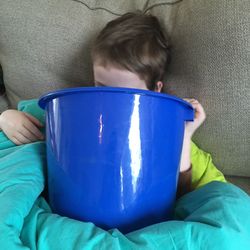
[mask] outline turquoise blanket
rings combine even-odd
[[[0,132],[0,249],[6,250],[33,249],[45,250],[92,249],[123,250],[137,249],[159,250],[174,249],[192,250],[199,249],[237,249],[246,250],[250,249],[250,198],[246,193],[232,184],[217,182],[212,182],[184,196],[177,201],[175,211],[175,220],[161,223],[124,235],[117,230],[104,231],[93,224],[81,222],[57,215],[52,213],[49,206],[41,194],[45,184],[46,157],[45,146],[44,142],[38,142],[20,146],[15,146]]]

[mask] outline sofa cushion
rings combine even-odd
[[[207,114],[207,120],[194,136],[194,139],[202,149],[212,153],[214,163],[226,174],[241,176],[250,176],[250,117],[250,85],[249,81],[250,77],[250,59],[249,55],[250,43],[250,1],[243,0],[231,1],[208,1],[186,0],[177,5],[171,7],[171,22],[168,21],[170,17],[166,17],[166,24],[170,33],[173,45],[172,62],[166,77],[166,82],[164,88],[166,92],[177,95],[181,97],[193,97],[198,99],[203,105]],[[165,7],[159,7],[152,10],[153,14],[163,17]]]
[[[0,60],[4,73],[4,82],[11,107],[16,107],[18,101],[22,99],[36,98],[45,92],[56,89],[68,87],[87,85],[91,84],[92,76],[90,58],[90,48],[93,38],[96,34],[105,24],[116,16],[143,6],[145,1],[115,1],[115,5],[113,1],[96,1],[83,1],[88,4],[89,8],[79,2],[66,0],[14,1],[1,1],[0,8]]]

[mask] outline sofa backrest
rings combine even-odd
[[[8,107],[15,107],[19,100],[35,98],[46,92],[60,88],[91,85],[92,75],[90,56],[90,48],[95,36],[103,27],[105,23],[129,11],[142,10],[148,8],[149,12],[158,16],[165,24],[172,39],[173,49],[172,62],[166,76],[164,91],[181,97],[195,97],[203,104],[207,114],[207,120],[195,135],[195,140],[201,148],[212,153],[216,165],[226,174],[244,176],[250,176],[249,165],[250,140],[249,131],[250,126],[249,115],[250,106],[249,97],[249,33],[249,15],[250,1],[246,0],[229,1],[181,0],[171,5],[169,1],[151,0],[108,0],[104,1],[92,0],[82,0],[83,4],[79,1],[59,0],[17,1],[0,1],[0,61],[6,93],[0,97],[0,112]]]

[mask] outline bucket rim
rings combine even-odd
[[[66,88],[58,90],[52,91],[46,93],[39,97],[38,104],[42,109],[45,109],[47,104],[47,103],[56,98],[67,95],[74,94],[81,92],[107,92],[114,93],[114,92],[118,93],[129,94],[146,96],[150,96],[159,98],[170,99],[175,101],[180,102],[185,105],[192,109],[193,109],[192,105],[186,101],[176,96],[168,94],[155,92],[148,90],[139,89],[133,88],[111,87],[77,87],[73,88]]]

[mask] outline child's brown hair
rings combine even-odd
[[[118,68],[125,69],[137,74],[141,79],[145,81],[148,89],[153,91],[155,88],[155,83],[163,80],[164,74],[167,66],[170,60],[170,46],[166,34],[159,21],[155,16],[148,14],[144,14],[141,12],[136,12],[134,13],[128,13],[114,20],[110,21],[98,35],[94,43],[92,50],[92,57],[93,61],[103,66],[111,65]]]

